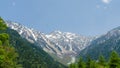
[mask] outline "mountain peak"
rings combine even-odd
[[[118,27],[113,29],[109,31],[108,31],[106,35],[108,36],[106,37],[113,37],[114,36],[115,37],[120,36],[120,26]]]
[[[56,33],[60,34],[63,33],[59,30],[56,30],[51,33]]]
[[[64,57],[62,58],[67,57],[71,58],[69,57],[74,57],[82,50],[87,47],[92,40],[94,38],[91,38],[83,36],[68,32],[62,32],[58,30],[56,31],[51,32],[51,33],[46,35],[46,34],[40,32],[32,29],[30,28],[28,28],[20,24],[19,24],[12,22],[6,22],[8,26],[9,27],[17,31],[21,36],[21,37],[25,38],[30,42],[41,48],[45,51],[51,54],[53,54],[59,57]]]
[[[120,26],[117,27],[112,30],[120,30]]]

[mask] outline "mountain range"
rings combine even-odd
[[[80,35],[79,35],[72,33],[68,32],[54,31],[49,34],[45,34],[43,33],[30,28],[28,28],[23,25],[9,21],[5,22],[7,23],[8,27],[17,31],[21,36],[22,37],[26,39],[30,42],[34,44],[38,47],[43,49],[44,51],[48,53],[55,58],[55,56],[58,60],[58,58],[62,60],[61,61],[63,60],[63,64],[64,62],[66,63],[75,62],[75,58],[79,53],[82,50],[88,46],[89,46],[90,42],[94,39],[96,38],[94,37],[88,37]],[[69,59],[66,59],[67,58]]]
[[[66,65],[67,64],[73,63],[78,59],[76,58],[82,56],[84,58],[89,55],[90,56],[94,59],[98,60],[97,59],[100,54],[104,55],[106,59],[108,59],[107,57],[109,56],[110,52],[114,50],[118,52],[120,55],[120,27],[118,27],[109,31],[105,34],[101,35],[98,37],[95,36],[91,37],[88,36],[88,37],[81,35],[76,34],[68,32],[54,31],[48,34],[43,33],[39,31],[33,29],[17,23],[9,21],[6,21],[6,25],[7,24],[9,28],[13,29],[18,32],[21,37],[26,39],[36,47],[39,49],[41,49],[46,52],[56,60]]]
[[[41,49],[36,47],[33,43],[28,42],[25,38],[23,38],[19,35],[17,31],[13,30],[14,29],[7,28],[7,30],[1,31],[0,32],[1,33],[5,32],[5,33],[9,34],[10,40],[9,38],[10,42],[9,40],[10,45],[14,47],[19,56],[17,58],[19,64],[22,64],[22,68],[68,68],[55,60],[47,53]]]
[[[98,38],[92,41],[90,45],[81,51],[78,56],[79,58],[81,56],[85,58],[86,57],[89,55],[90,56],[92,57],[90,58],[97,60],[97,57],[98,59],[100,55],[106,56],[105,57],[106,59],[110,59],[107,57],[109,57],[112,51],[116,51],[120,56],[120,27],[116,27],[118,28],[115,28],[107,32],[106,34],[102,35]]]

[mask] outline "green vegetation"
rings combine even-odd
[[[86,58],[86,54],[87,55],[91,56],[92,59],[97,60],[98,59],[100,54],[102,54],[106,60],[108,60],[110,55],[111,55],[111,52],[114,51],[116,51],[120,56],[120,34],[115,32],[114,35],[116,36],[112,36],[108,38],[110,39],[105,39],[109,36],[105,35],[93,41],[90,45],[91,46],[89,46],[80,52],[79,56],[76,57],[79,58],[80,56],[83,57],[84,60]],[[103,41],[104,39],[104,42],[99,42],[102,41]]]
[[[98,60],[97,61],[93,60],[88,56],[87,59],[86,63],[84,60],[83,62],[83,60],[80,56],[80,58],[78,62],[78,63],[71,64],[70,63],[69,68],[120,68],[120,58],[118,54],[116,53],[118,52],[113,51],[110,56],[109,60],[108,61],[104,59],[104,56],[100,55]]]
[[[6,32],[5,34],[4,31],[5,29],[6,31],[7,27],[2,18],[0,18],[0,31],[3,31],[3,32],[0,33],[0,68],[19,68],[23,66],[19,65],[18,66],[17,59],[18,55],[15,51],[15,50],[11,45],[10,47],[9,40],[9,36]]]
[[[25,39],[20,36],[16,31],[11,29],[7,29],[6,31],[10,36],[10,43],[15,49],[19,55],[18,60],[21,65],[22,63],[23,68],[66,68],[66,67],[56,61],[48,54],[44,51],[40,47],[33,44],[29,42]]]
[[[7,27],[2,18],[0,18],[0,68],[66,68],[65,66],[61,64],[56,61],[39,47],[38,47],[35,45],[29,42],[25,39],[20,36],[17,32],[11,29],[7,28]]]
[[[7,27],[4,22],[2,18],[0,18],[0,68],[68,68],[54,60],[50,55],[45,52],[38,46],[36,46],[36,45],[29,42],[25,39],[20,36],[17,32],[11,29],[7,28]],[[99,53],[98,54],[96,50],[95,52],[96,52],[94,57],[98,59],[98,60],[97,61],[93,60],[90,56],[88,56],[86,61],[83,60],[81,56],[78,62],[78,63],[71,64],[70,63],[69,68],[120,68],[120,58],[118,54],[116,53],[120,50],[117,50],[117,52],[114,51],[110,54],[112,55],[108,55],[106,56],[110,58],[109,59],[105,59],[104,56],[100,55],[99,58],[96,57],[96,55],[97,57]],[[118,43],[115,45],[119,44],[120,44],[120,43]],[[118,48],[116,47],[115,47],[116,49]],[[90,53],[92,53],[91,51]]]
[[[1,43],[0,50],[0,63],[1,67],[0,68],[66,68],[65,66],[61,64],[56,61],[48,54],[41,49],[43,48],[40,48],[40,47],[33,44],[29,42],[25,39],[20,36],[16,31],[6,27],[5,23],[0,23],[0,45]],[[5,22],[1,19],[0,21],[3,22]]]

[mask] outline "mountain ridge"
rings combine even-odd
[[[78,53],[83,49],[88,46],[93,39],[95,39],[95,37],[89,37],[83,36],[68,32],[55,31],[50,33],[51,34],[45,34],[39,31],[37,31],[31,28],[29,28],[25,26],[14,22],[8,21],[6,21],[7,26],[12,29],[16,30],[22,37],[27,39],[29,42],[33,43],[39,47],[41,48],[48,53],[49,53],[53,54],[62,59],[63,58],[67,56],[68,57],[72,59],[77,56]],[[70,61],[66,63],[72,62]]]
[[[106,57],[108,57],[112,50],[114,50],[118,52],[120,55],[120,26],[113,29],[102,35],[94,37],[88,37],[72,33],[68,32],[63,32],[56,30],[58,31],[54,31],[48,34],[45,34],[41,32],[37,31],[33,29],[28,28],[24,26],[17,24],[11,24],[13,23],[9,24],[7,23],[9,27],[15,30],[24,38],[25,38],[32,43],[36,43],[34,44],[41,48],[53,57],[54,57],[58,59],[59,57],[60,62],[67,64],[73,63],[77,60],[76,57],[80,57],[80,56],[84,57],[84,60],[86,56],[89,55],[93,58],[91,59],[96,59],[97,61],[98,56],[102,54],[103,55],[104,55],[107,60],[108,58]],[[18,26],[20,27],[16,27],[16,25]],[[23,29],[22,30],[22,31],[19,30]]]
[[[119,55],[120,53],[120,27],[117,27],[109,31],[105,34],[101,36],[93,41],[92,42],[90,45],[79,53],[81,55],[77,56],[80,57],[80,56],[85,58],[83,59],[87,59],[84,57],[88,57],[85,55],[88,55],[92,57],[90,58],[97,60],[97,58],[101,55],[103,55],[106,59],[110,59],[107,57],[109,57],[111,52],[114,51],[116,51]]]
[[[42,50],[42,47],[41,49],[37,47],[33,44],[29,42],[24,38],[23,38],[19,35],[17,31],[13,30],[14,29],[7,28],[6,30],[2,31],[0,31],[0,33],[6,32],[5,33],[9,34],[9,38],[10,36],[9,41],[9,42],[12,48],[13,47],[14,47],[16,52],[17,52],[19,56],[17,58],[18,63],[22,65],[22,68],[38,68],[36,67],[40,68],[42,67],[45,68],[57,68],[55,67],[60,68],[67,68],[67,67],[58,62],[52,58],[49,54]]]

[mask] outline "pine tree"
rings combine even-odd
[[[78,64],[78,68],[85,68],[85,64],[82,59],[82,57],[80,57]]]
[[[69,68],[76,68],[76,64],[73,63],[69,65]]]
[[[87,57],[86,68],[97,68],[96,61],[92,60],[90,57],[90,56]]]
[[[99,59],[98,63],[99,67],[104,68],[105,68],[106,64],[105,59],[101,54],[99,57]]]
[[[90,57],[90,56],[87,57],[86,68],[91,68],[91,64],[92,60]]]
[[[98,68],[96,64],[96,61],[92,60],[90,64],[90,68]]]
[[[110,60],[109,63],[109,68],[120,68],[120,59],[118,54],[116,53],[118,52],[113,51],[111,54],[111,56],[109,60]]]

